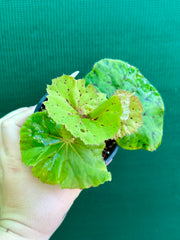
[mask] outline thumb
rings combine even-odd
[[[24,123],[27,118],[28,117],[33,114],[36,106],[32,106],[30,107],[29,107],[23,111],[20,111],[22,112],[16,114],[12,116],[9,120],[13,122],[11,123],[14,123],[17,127],[21,128],[22,124]]]
[[[33,114],[35,107],[36,106],[32,106],[32,107],[25,108],[22,110],[19,109],[13,112],[14,113],[11,117],[3,119],[2,118],[1,126],[2,134],[1,132],[2,137],[2,141],[3,143],[4,149],[7,155],[14,156],[16,155],[18,150],[19,150],[19,141],[20,139],[19,132],[22,125],[25,121],[27,117]]]

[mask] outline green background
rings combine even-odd
[[[139,68],[142,73],[156,88],[161,94],[165,104],[164,133],[161,146],[155,152],[148,152],[144,150],[129,151],[120,149],[113,161],[108,168],[112,174],[112,181],[101,186],[83,191],[70,210],[62,225],[51,238],[52,240],[61,239],[69,240],[74,239],[90,240],[95,239],[112,240],[180,240],[180,156],[178,151],[180,146],[179,142],[180,126],[179,122],[180,116],[179,103],[180,77],[180,0],[170,0],[119,0],[26,0],[22,1],[14,0],[0,0],[0,117],[12,110],[24,106],[28,106],[36,104],[45,92],[47,83],[51,83],[51,79],[64,74],[70,74],[74,71],[80,70],[79,77],[83,77],[91,70],[94,63],[103,58],[121,59]]]

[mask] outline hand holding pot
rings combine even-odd
[[[80,189],[60,189],[60,187],[56,185],[52,185],[44,184],[32,175],[32,171],[23,164],[21,158],[19,141],[20,141],[19,131],[26,118],[34,112],[35,107],[27,107],[25,108],[21,108],[10,113],[0,119],[0,205],[1,209],[0,222],[0,238],[8,240],[11,239],[25,239],[40,240],[49,239],[50,237],[62,222],[68,210],[81,191]]]

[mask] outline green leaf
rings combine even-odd
[[[38,112],[27,118],[20,131],[20,146],[22,157],[22,161],[28,166],[33,166],[32,170],[35,177],[39,178],[43,183],[54,184],[59,184],[61,188],[78,188],[83,189],[98,185],[111,180],[111,175],[108,171],[102,158],[102,152],[106,144],[94,145],[85,145],[81,140],[76,138],[61,125],[56,124],[48,115],[46,110],[42,112]]]
[[[48,100],[45,104],[48,113],[55,122],[62,125],[65,125],[66,129],[71,132],[72,136],[78,137],[86,144],[99,144],[112,137],[118,130],[120,126],[119,118],[122,112],[121,104],[117,96],[107,100],[106,95],[102,93],[98,93],[96,89],[91,85],[85,87],[85,83],[84,79],[75,80],[74,78],[66,75],[64,75],[61,77],[53,80],[52,85],[47,87],[48,96]]]
[[[143,108],[143,125],[135,132],[130,135],[128,134],[122,138],[117,139],[117,142],[122,148],[131,150],[136,149],[143,149],[147,150],[152,151],[159,147],[161,143],[163,132],[163,124],[164,104],[162,99],[160,95],[153,85],[140,73],[138,69],[121,60],[103,59],[96,63],[95,64],[91,72],[86,75],[85,78],[87,84],[92,84],[100,91],[107,94],[107,98],[114,94],[116,90],[120,89],[129,91],[137,96],[142,104]]]
[[[140,102],[138,97],[134,96],[134,93],[130,93],[129,91],[119,89],[115,92],[115,96],[117,96],[121,102],[123,110],[123,112],[120,118],[120,124],[121,126],[117,133],[115,134],[113,138],[117,140],[117,138],[121,138],[128,134],[130,134],[129,135],[138,130],[137,129],[142,125],[142,116],[143,108],[141,102]]]

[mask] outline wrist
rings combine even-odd
[[[3,240],[48,240],[49,238],[45,236],[44,236],[36,231],[25,225],[19,222],[13,220],[7,219],[0,219],[0,239]]]

